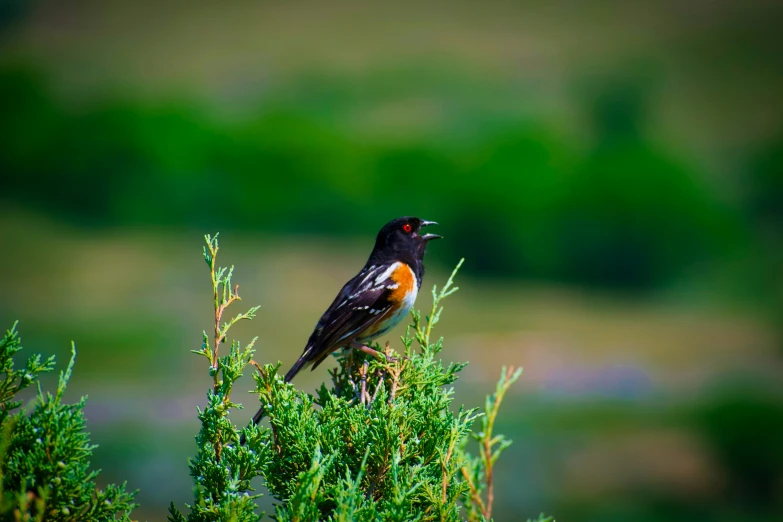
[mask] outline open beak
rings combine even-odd
[[[428,234],[430,233],[419,236],[426,242],[427,241],[443,238],[442,237],[442,236],[435,234]],[[436,225],[439,223],[432,221],[427,221],[425,220],[421,222],[420,228],[431,225]]]

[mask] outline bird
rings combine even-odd
[[[366,344],[383,335],[399,324],[412,308],[420,288],[424,271],[423,260],[428,242],[443,236],[430,233],[422,234],[421,229],[438,223],[414,217],[407,216],[391,220],[380,229],[371,253],[362,269],[344,285],[334,300],[320,318],[308,340],[301,355],[284,377],[285,382],[289,382],[309,363],[315,370],[330,354],[343,347],[349,347],[373,354],[378,353]],[[253,423],[257,425],[265,413],[262,406],[253,418]]]

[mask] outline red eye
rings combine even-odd
[[[405,223],[402,228],[405,233],[410,233],[412,230],[412,225],[408,223]]]

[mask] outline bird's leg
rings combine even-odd
[[[366,405],[368,395],[366,390],[367,386],[367,375],[369,366],[369,362],[365,360],[362,365],[360,372],[360,380],[361,384],[360,397],[360,402],[362,405]]]
[[[376,386],[375,392],[373,393],[372,397],[369,398],[368,407],[372,405],[372,403],[374,403],[380,389],[380,388],[384,383],[384,372],[380,371],[377,374],[378,378],[378,382]]]
[[[355,353],[354,350],[350,350],[350,352],[348,356],[348,360],[349,360],[347,367],[348,368],[348,372],[346,372],[350,375],[354,368],[354,357]]]
[[[381,357],[385,358],[387,362],[396,362],[397,358],[390,356],[373,349],[358,342],[353,342],[349,345],[353,348],[364,352],[376,358]]]

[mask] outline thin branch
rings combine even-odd
[[[430,345],[431,331],[434,325],[438,323],[442,307],[440,307],[441,300],[457,291],[458,287],[452,287],[454,278],[464,262],[464,258],[462,258],[455,267],[441,291],[437,293],[437,288],[434,284],[432,291],[433,302],[430,313],[426,318],[426,326],[422,331],[421,324],[421,318],[418,312],[413,312],[414,326],[416,330],[416,338],[420,345],[424,349],[428,349]]]
[[[384,383],[384,377],[385,373],[383,371],[379,371],[375,374],[378,378],[378,382],[375,390],[369,402],[368,406],[372,405],[375,401],[381,387]]]
[[[407,362],[405,359],[398,368],[396,365],[388,367],[388,370],[392,377],[391,382],[389,398],[388,400],[390,404],[394,401],[399,388],[400,375],[404,370]]]
[[[493,464],[490,462],[486,467],[487,498],[486,510],[484,513],[485,518],[489,519],[491,513],[494,500],[493,481]],[[489,441],[485,440],[483,446],[483,451],[486,459],[491,453],[491,447]]]
[[[461,471],[469,487],[472,501],[478,506],[483,515],[486,511],[484,503],[465,466],[461,467]]]
[[[490,520],[494,499],[493,466],[500,453],[509,443],[501,436],[493,437],[494,423],[505,394],[508,389],[521,375],[522,369],[508,368],[503,367],[500,378],[497,384],[495,394],[487,397],[485,407],[486,413],[482,420],[482,431],[478,437],[480,444],[480,454],[482,463],[484,467],[487,493],[487,501],[482,508],[482,513],[485,519]],[[494,451],[495,445],[499,445],[498,449]]]
[[[442,464],[442,502],[445,503],[447,498],[447,486],[448,464],[452,454],[456,440],[454,436],[452,436],[447,452],[446,456]]]
[[[389,456],[389,448],[390,447],[386,446],[383,459],[382,465],[378,469],[378,471],[375,475],[371,481],[369,486],[367,495],[375,500],[379,500],[375,496],[375,491],[382,483],[389,468],[388,462]]]
[[[250,359],[248,362],[256,368],[259,372],[263,372],[263,370],[261,366],[253,359]]]

